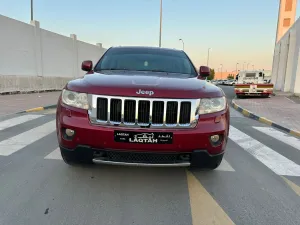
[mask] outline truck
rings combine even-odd
[[[56,117],[56,132],[60,150],[64,162],[70,165],[75,165],[79,163],[119,165],[128,166],[184,167],[214,169],[220,165],[227,145],[230,119],[229,110],[229,104],[222,89],[204,80],[210,75],[210,67],[202,66],[197,70],[186,53],[181,50],[153,47],[137,47],[110,47],[93,66],[92,60],[85,60],[80,67],[86,72],[85,76],[69,81],[64,87],[58,99]]]
[[[270,80],[268,81],[265,80],[265,74],[263,70],[249,70],[245,71],[239,71],[239,72],[236,76],[236,82],[234,90],[237,98],[239,98],[247,96],[254,96],[269,97],[273,92],[273,85]]]

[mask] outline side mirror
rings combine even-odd
[[[199,71],[199,75],[203,78],[205,78],[209,76],[210,74],[210,68],[206,66],[200,66]]]
[[[83,61],[81,67],[82,70],[85,71],[89,72],[92,71],[93,67],[93,62],[90,60],[85,60],[87,61]]]

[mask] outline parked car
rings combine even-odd
[[[220,84],[223,85],[225,85],[227,81],[228,80],[220,80]]]
[[[220,165],[226,148],[229,131],[229,105],[223,91],[214,85],[208,84],[204,79],[210,75],[210,68],[201,65],[198,72],[184,51],[164,48],[148,47],[113,47],[108,49],[95,65],[90,61],[83,61],[81,68],[88,73],[82,78],[69,81],[63,89],[57,103],[56,124],[58,141],[62,157],[65,163],[72,165],[79,163],[96,163],[117,165],[162,166],[178,166],[215,169]]]
[[[227,80],[225,84],[228,85],[232,85],[230,86],[235,85],[236,81],[237,80],[231,79],[229,80]]]

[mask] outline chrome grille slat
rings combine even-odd
[[[90,94],[88,97],[90,107],[88,111],[90,122],[95,125],[102,125],[106,126],[115,125],[122,127],[141,128],[193,128],[197,123],[199,117],[197,112],[200,101],[200,99],[172,99],[154,98],[146,99],[148,98],[125,97],[114,96],[94,95]]]

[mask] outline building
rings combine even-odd
[[[297,0],[281,0],[280,3],[278,18],[277,35],[276,40],[277,40],[274,52],[273,59],[272,77],[271,81],[274,85],[274,89],[278,91],[288,92],[295,95],[300,95],[300,29],[300,19],[299,17],[295,23],[296,7]]]

